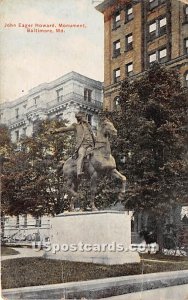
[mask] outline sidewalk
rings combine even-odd
[[[44,250],[37,251],[39,250],[35,249],[37,250],[30,248],[26,248],[20,247],[22,248],[17,247],[15,248],[11,248],[19,252],[19,253],[20,254],[10,255],[1,256],[1,261],[9,259],[21,258],[24,257],[42,257],[44,253]]]

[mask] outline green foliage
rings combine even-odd
[[[61,135],[52,135],[49,131],[50,128],[57,128],[66,124],[62,121],[55,120],[51,121],[47,120],[47,121],[38,122],[35,127],[35,131],[32,137],[26,137],[21,140],[18,146],[18,151],[13,151],[9,153],[9,161],[4,163],[4,171],[2,181],[2,204],[5,214],[14,215],[29,213],[35,216],[46,214],[54,214],[62,212],[68,205],[64,197],[66,193],[66,185],[62,177],[60,176],[59,171],[63,161],[67,159],[70,155],[70,150],[73,146],[72,140],[72,136],[67,134]]]
[[[183,201],[187,201],[187,151],[187,130],[186,132],[187,120],[186,110],[187,108],[187,91],[182,88],[177,71],[166,69],[155,64],[142,78],[132,81],[126,80],[121,84],[120,99],[121,110],[111,115],[111,118],[118,130],[118,139],[113,142],[112,149],[120,170],[127,176],[128,182],[128,187],[126,195],[127,207],[139,210],[150,208],[160,215],[169,209],[173,203],[177,203]],[[125,165],[120,161],[123,156],[125,160]]]
[[[9,155],[10,152],[13,147],[13,144],[11,143],[11,139],[9,131],[7,126],[3,125],[0,125],[0,156],[6,157],[5,156]]]

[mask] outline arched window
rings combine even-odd
[[[188,87],[188,71],[186,71],[186,73],[184,75],[184,86],[187,87]]]
[[[113,109],[117,111],[119,111],[121,107],[120,106],[120,100],[119,96],[116,96],[114,99],[113,105]]]

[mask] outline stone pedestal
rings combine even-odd
[[[50,236],[51,250],[46,252],[46,257],[65,260],[99,263],[104,264],[119,264],[140,262],[139,254],[131,249],[131,215],[123,211],[98,211],[96,212],[81,212],[65,213],[58,215],[52,219],[51,224]]]

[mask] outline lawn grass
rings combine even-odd
[[[35,257],[31,258],[20,258],[2,261],[2,286],[4,289],[28,286],[32,286],[61,283],[66,282],[82,281],[96,279],[114,277],[121,276],[159,272],[182,270],[188,269],[188,259],[180,260],[175,265],[174,261],[167,263],[162,263],[154,261],[146,261],[144,260],[139,263],[132,264],[116,265],[111,266],[109,265],[102,265],[89,263],[73,262],[57,260],[53,260],[42,258]],[[148,260],[151,256],[147,256]]]
[[[3,246],[1,246],[1,254],[2,256],[13,255],[19,254],[19,252],[9,247]]]

